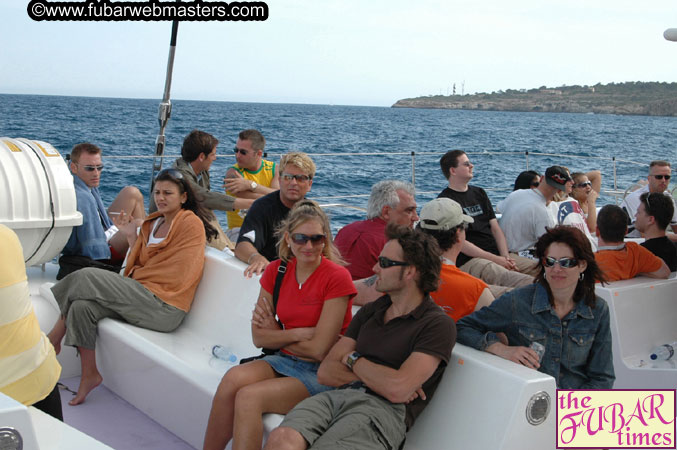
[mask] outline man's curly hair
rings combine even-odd
[[[417,282],[417,286],[426,294],[436,291],[438,287],[441,268],[441,251],[435,239],[431,236],[418,230],[413,230],[405,226],[390,224],[386,228],[386,235],[389,240],[396,240],[403,249],[404,261],[410,265],[415,267],[419,276]]]

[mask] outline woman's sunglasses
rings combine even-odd
[[[582,188],[586,188],[584,187],[590,186],[592,185],[590,181],[586,181],[588,182],[584,182],[576,184],[575,187]]]
[[[407,266],[410,264],[406,262],[392,260],[386,257],[380,257],[378,259],[378,263],[380,267],[384,269],[387,268],[395,266]]]
[[[167,168],[169,169],[164,169],[159,172],[156,177],[156,179],[168,175],[173,178],[177,180],[181,180],[184,178],[182,173],[178,170],[173,168]]]
[[[320,234],[308,235],[300,233],[295,233],[291,235],[291,241],[298,245],[305,245],[309,240],[313,246],[317,245],[320,243],[324,243],[326,239],[326,235]]]
[[[559,263],[560,267],[565,268],[570,268],[578,266],[578,260],[575,258],[563,258],[557,259],[550,257],[544,257],[542,260],[543,265],[546,267],[553,267],[557,263]]]

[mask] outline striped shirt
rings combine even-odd
[[[30,299],[22,249],[18,238],[14,232],[4,225],[0,224],[0,287],[0,392],[5,394],[26,405],[31,405],[47,397],[53,389],[61,373],[61,367],[57,361],[53,346],[41,330]]]

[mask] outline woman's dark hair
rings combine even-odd
[[[519,174],[515,181],[514,186],[514,191],[524,189],[530,189],[532,186],[532,182],[535,180],[533,179],[541,176],[537,172],[532,170],[527,170],[529,171],[524,171]]]
[[[211,225],[210,220],[211,214],[209,210],[202,206],[202,199],[198,197],[188,181],[184,177],[180,171],[173,168],[161,170],[156,177],[154,182],[161,181],[169,181],[175,184],[179,187],[180,193],[186,193],[187,199],[182,205],[182,209],[186,209],[192,211],[203,223],[207,240],[218,237],[218,231]]]
[[[389,240],[397,240],[403,251],[404,261],[410,265],[415,267],[419,276],[417,283],[418,288],[425,294],[436,291],[438,289],[441,266],[441,252],[435,239],[431,236],[419,230],[413,230],[408,227],[389,223],[386,227],[386,235]]]
[[[576,227],[560,225],[553,228],[547,229],[545,234],[540,237],[536,244],[536,255],[538,259],[538,264],[539,272],[536,277],[536,281],[545,287],[549,296],[550,303],[553,304],[553,295],[545,276],[545,269],[542,262],[547,250],[552,243],[560,243],[566,245],[572,250],[574,256],[579,262],[584,260],[587,264],[586,270],[583,273],[584,277],[583,280],[579,280],[574,293],[574,302],[578,302],[584,299],[585,304],[591,307],[595,307],[595,286],[597,281],[604,282],[606,278],[596,262],[590,242],[583,232]]]

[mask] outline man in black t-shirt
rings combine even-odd
[[[427,295],[436,288],[441,266],[439,247],[431,236],[398,225],[388,225],[386,229],[388,240],[374,269],[377,275],[376,288],[386,295],[360,309],[353,319],[345,335],[331,349],[318,370],[318,382],[338,389],[320,393],[299,403],[285,418],[279,427],[272,432],[264,448],[269,450],[283,448],[305,449],[366,448],[400,448],[406,433],[433,396],[449,360],[456,337],[455,322]]]
[[[498,223],[490,200],[484,189],[468,184],[473,177],[473,166],[466,153],[461,150],[453,150],[446,153],[440,160],[441,169],[448,181],[448,186],[438,196],[452,199],[461,205],[465,214],[473,218],[475,223],[470,224],[466,232],[466,240],[457,260],[457,265],[461,270],[485,281],[496,298],[508,290],[533,283],[533,277],[520,271],[527,271],[534,266],[534,262],[523,258],[510,257],[505,237]]]
[[[666,236],[666,230],[674,213],[674,208],[672,199],[663,193],[643,193],[640,197],[640,201],[635,218],[635,229],[639,231],[645,237],[645,241],[641,245],[649,250],[654,254],[664,260],[671,272],[677,271],[677,245]]]
[[[300,152],[292,152],[284,155],[281,159],[279,167],[280,179],[280,189],[270,193],[256,200],[252,205],[247,214],[241,227],[235,250],[235,256],[249,265],[244,272],[247,277],[262,273],[271,260],[278,259],[276,230],[278,226],[286,217],[290,209],[310,191],[315,173],[315,164],[307,154]]]

